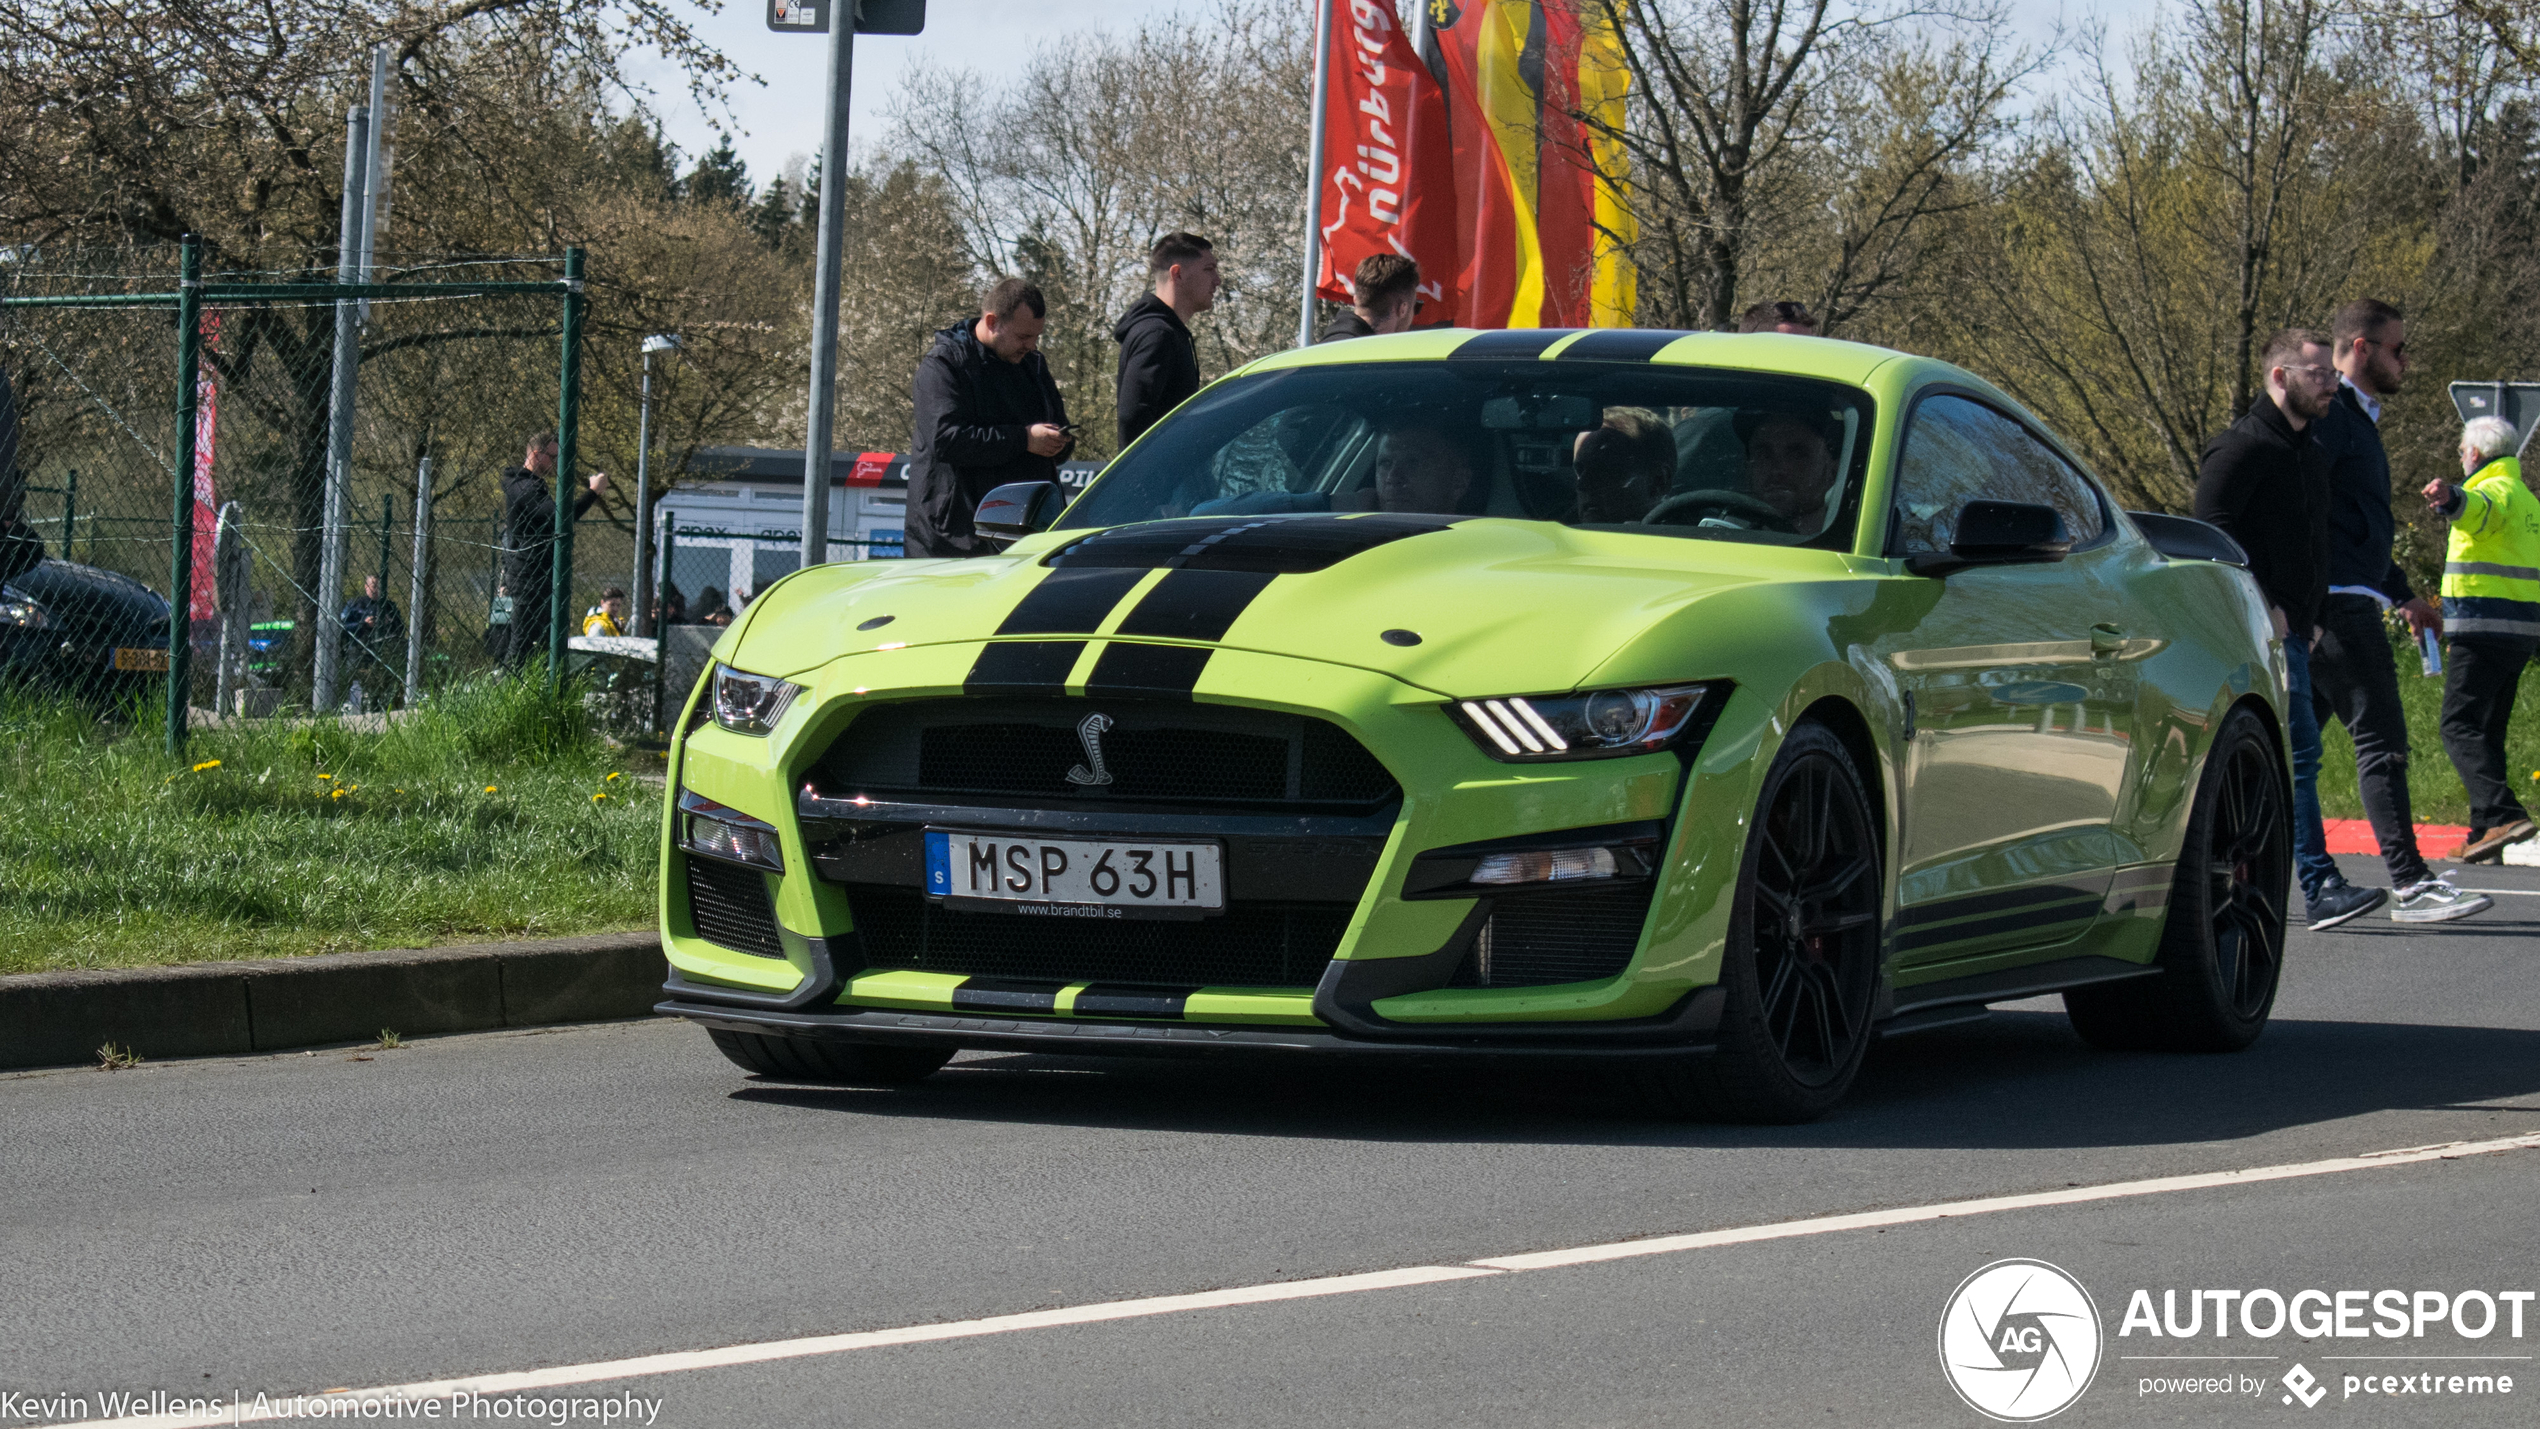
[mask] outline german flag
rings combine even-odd
[[[1418,0],[1428,12],[1423,57],[1445,92],[1453,156],[1466,324],[1487,328],[1629,326],[1635,309],[1635,275],[1626,251],[1637,230],[1629,205],[1625,154],[1583,117],[1621,128],[1630,79],[1608,7],[1599,0]]]

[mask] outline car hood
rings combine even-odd
[[[1509,520],[1310,516],[1157,522],[1099,532],[1065,531],[1028,538],[1005,555],[957,561],[870,562],[822,566],[783,581],[756,600],[728,658],[759,673],[790,676],[864,650],[1009,637],[1080,639],[1099,634],[1195,641],[1368,668],[1449,697],[1576,689],[1646,635],[1682,644],[1687,606],[1767,582],[1843,577],[1849,564],[1835,553]],[[1680,665],[1668,678],[1706,673],[1690,651],[1680,659],[1622,661],[1637,670]]]
[[[113,633],[135,637],[155,635],[157,644],[164,644],[170,611],[167,601],[142,583],[112,571],[48,558],[0,586],[8,594],[41,604],[59,629]]]

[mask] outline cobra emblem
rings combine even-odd
[[[1104,786],[1114,782],[1105,765],[1100,741],[1102,733],[1114,724],[1108,715],[1098,712],[1087,715],[1077,726],[1077,732],[1086,754],[1086,762],[1072,766],[1065,776],[1069,783],[1080,786]]]

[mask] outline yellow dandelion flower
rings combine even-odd
[[[493,794],[498,792],[498,786],[490,785],[484,787],[483,792],[487,794]]]
[[[339,800],[344,797],[347,791],[340,787],[331,791],[331,798]]]
[[[623,776],[622,772],[612,772],[606,776],[605,782],[614,782],[620,780]],[[2535,775],[2535,777],[2540,777],[2540,775]]]
[[[607,796],[605,793],[595,793],[591,796],[592,802],[601,802],[606,800]]]
[[[192,772],[198,773],[217,768],[221,766],[222,761],[215,759],[200,762],[192,766]]]
[[[328,773],[318,773],[315,777],[322,781],[330,781],[334,780],[336,776]]]

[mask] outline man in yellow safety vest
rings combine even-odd
[[[2451,527],[2441,592],[2448,647],[2440,734],[2471,801],[2471,836],[2456,856],[2466,862],[2495,861],[2505,847],[2540,833],[2511,788],[2504,742],[2521,671],[2540,646],[2540,502],[2524,483],[2517,455],[2521,435],[2511,422],[2484,416],[2466,423],[2458,450],[2466,482],[2431,481],[2422,493]]]

